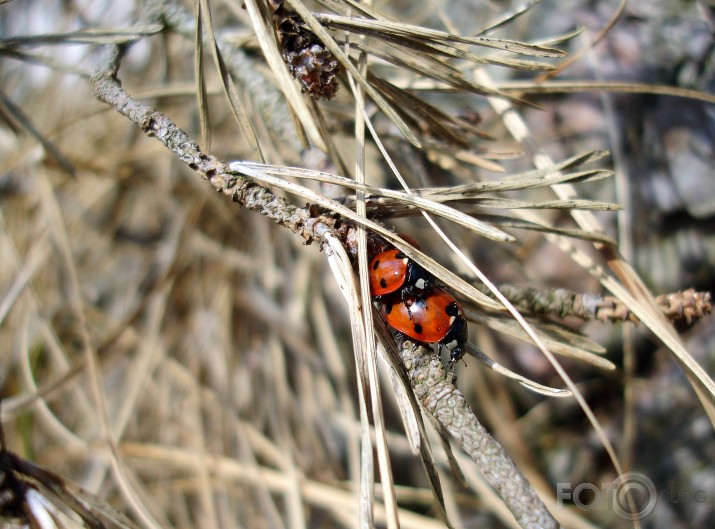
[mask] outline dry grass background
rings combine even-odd
[[[13,451],[71,479],[144,525],[171,527],[355,527],[358,519],[361,433],[349,312],[322,252],[258,214],[228,201],[157,141],[93,96],[90,80],[107,36],[83,35],[84,42],[11,40],[20,36],[58,34],[82,28],[123,29],[136,24],[141,10],[125,2],[14,1],[0,4],[2,125],[0,132],[0,373],[7,444]],[[655,292],[713,288],[715,250],[712,170],[715,130],[712,105],[688,98],[596,92],[533,97],[543,108],[516,107],[527,123],[527,138],[520,145],[484,97],[450,91],[416,91],[445,112],[478,111],[493,142],[474,138],[468,148],[443,147],[422,130],[424,153],[408,146],[394,126],[369,106],[389,151],[414,188],[503,179],[505,174],[531,169],[535,145],[558,161],[590,149],[611,149],[616,177],[577,187],[580,196],[628,205],[624,213],[596,213]],[[605,347],[603,355],[618,367],[612,372],[567,359],[563,362],[615,446],[625,468],[647,473],[659,491],[704,493],[706,501],[659,501],[643,527],[705,527],[715,523],[715,439],[708,415],[713,395],[698,398],[667,347],[639,327],[567,320],[567,324]],[[469,358],[457,367],[459,390],[552,507],[556,482],[608,484],[617,474],[575,400],[536,396]],[[561,78],[630,81],[679,86],[713,94],[712,8],[690,2],[629,6],[601,45],[581,57]],[[170,117],[208,152],[225,161],[254,158],[224,96],[208,50],[205,71],[211,140],[202,134],[194,81],[193,5],[149,2],[144,9],[173,6],[172,28],[137,38],[123,59],[119,76],[126,91]],[[341,157],[303,148],[240,1],[211,2],[212,20],[267,162],[352,174],[355,166],[354,101],[345,83],[334,101],[318,103]],[[579,292],[602,293],[599,282],[536,231],[512,230],[518,243],[496,243],[441,222],[492,281],[544,289],[567,287]],[[406,438],[387,369],[381,371],[388,443],[402,527],[443,527],[422,466]],[[541,4],[497,33],[519,40],[540,39],[586,25],[583,35],[558,46],[571,51],[583,49],[616,10],[615,2]],[[453,478],[436,436],[431,444],[440,467],[450,521],[456,527],[514,527],[500,502],[484,491],[472,462],[459,456],[468,487]],[[473,325],[471,339],[498,361],[540,383],[562,388],[563,383],[536,349],[486,327]],[[465,278],[469,273],[419,216],[393,221],[421,243],[426,254]],[[454,2],[439,6],[465,35],[506,10],[495,3]],[[686,351],[706,372],[713,373],[714,323],[708,318],[682,331]],[[592,511],[552,510],[565,527],[630,526],[600,502]],[[375,5],[403,22],[444,29],[433,4],[388,2]],[[398,188],[376,148],[367,141],[367,183]],[[554,199],[549,190],[528,190],[505,196],[532,202]],[[535,77],[504,68],[488,70],[496,83]],[[566,210],[553,209],[542,216],[558,226],[575,228]],[[298,181],[329,198],[351,192],[336,186]],[[381,485],[376,486],[376,525],[385,524]],[[379,65],[376,69],[404,84],[412,77]],[[574,245],[603,265],[602,256],[581,240]]]

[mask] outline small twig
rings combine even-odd
[[[464,397],[454,385],[454,374],[445,368],[439,357],[429,350],[406,340],[399,351],[415,394],[429,415],[437,421],[475,462],[490,485],[495,488],[522,528],[536,528],[543,529],[560,527],[529,483],[503,449],[479,422]]]

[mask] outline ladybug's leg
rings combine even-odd
[[[411,296],[419,302],[424,304],[426,299],[424,295],[426,291],[423,289],[415,288],[408,286],[402,289],[402,297],[404,302],[405,296]]]
[[[406,335],[399,331],[394,330],[393,333],[393,337],[398,345],[398,347],[402,347],[402,343],[406,340],[409,340],[410,338],[406,336]]]
[[[442,352],[443,348],[447,349],[450,353],[450,360],[447,362],[446,367],[451,370],[453,369],[454,365],[456,362],[453,351],[445,344],[441,342],[437,343],[438,350],[438,354],[442,359]]]
[[[453,371],[455,367],[458,360],[457,358],[451,357],[449,361],[446,364],[446,368],[451,371]]]
[[[410,301],[409,305],[407,301],[407,296],[408,294],[406,290],[407,289],[402,289],[401,294],[401,299],[403,304],[405,305],[408,316],[411,321],[412,319],[412,314],[410,309],[411,303]]]

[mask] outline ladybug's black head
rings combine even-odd
[[[466,320],[461,316],[457,316],[447,334],[439,343],[440,353],[443,346],[450,351],[450,358],[448,365],[452,368],[460,358],[461,359],[465,352],[464,348],[468,339],[468,329]]]

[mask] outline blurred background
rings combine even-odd
[[[129,44],[118,75],[128,93],[170,117],[209,153],[226,162],[252,156],[229,107],[208,51],[204,70],[209,102],[210,144],[202,137],[194,73],[194,6],[188,1],[141,2],[17,0],[0,3],[0,374],[7,448],[72,480],[137,520],[133,496],[159,525],[169,527],[353,527],[357,518],[359,418],[348,310],[321,253],[268,220],[227,200],[159,143],[92,95],[90,80],[109,34],[139,25],[163,24]],[[604,162],[617,176],[577,187],[581,197],[620,203],[625,210],[596,215],[655,294],[715,288],[715,106],[693,99],[652,94],[607,92],[585,88],[577,93],[527,97],[541,108],[517,107],[529,127],[529,142],[559,161],[590,149],[612,152]],[[632,324],[590,323],[564,322],[605,348],[604,356],[619,367],[610,373],[569,359],[563,361],[630,469],[647,474],[660,497],[643,527],[674,529],[715,525],[715,441],[713,427],[679,366],[656,339]],[[543,1],[489,36],[536,42],[580,29],[582,33],[555,46],[582,55],[554,80],[648,83],[715,92],[715,7],[709,2],[676,1],[630,2],[597,45],[589,46],[618,11],[617,1]],[[525,472],[554,497],[557,483],[610,483],[616,476],[604,450],[575,401],[534,395],[469,359],[457,368],[458,384],[479,417]],[[316,102],[337,150],[329,155],[302,144],[293,118],[257,43],[252,24],[240,1],[210,2],[217,41],[269,162],[341,173],[354,167],[354,100],[344,82],[333,100]],[[393,157],[415,188],[495,180],[534,167],[528,146],[515,142],[484,96],[421,88],[414,74],[377,61],[374,69],[404,87],[414,82],[416,94],[446,113],[472,119],[488,139],[473,137],[459,149],[433,141],[421,152],[406,143],[391,122],[378,114],[374,119]],[[505,245],[454,232],[476,262],[496,283],[606,295],[596,281],[536,232],[516,231],[517,244]],[[403,527],[442,527],[420,462],[410,451],[390,388],[384,394],[393,467]],[[520,5],[512,2],[378,2],[373,6],[398,21],[468,35]],[[499,362],[543,384],[563,385],[536,348],[474,325],[472,338]],[[454,527],[509,527],[494,505],[453,478],[443,458],[438,458]],[[715,370],[715,322],[707,318],[679,330],[690,354],[711,375]],[[463,272],[420,216],[385,221],[420,241],[424,251],[458,273]],[[631,527],[603,502],[594,501],[591,511],[573,509],[572,527]],[[398,188],[375,145],[367,143],[368,183]],[[493,82],[532,81],[541,74],[489,66]],[[300,181],[331,198],[350,193],[344,189]],[[525,200],[553,199],[546,191],[525,191],[508,196]],[[574,227],[566,212],[546,212],[554,224]],[[631,362],[633,377],[624,385],[623,361]],[[454,162],[463,152],[479,160],[475,163]]]

